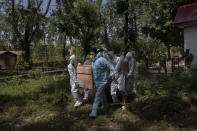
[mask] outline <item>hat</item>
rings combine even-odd
[[[126,54],[126,58],[131,58],[132,56],[131,52],[129,52]]]
[[[75,55],[74,54],[70,56],[70,60],[75,60]]]

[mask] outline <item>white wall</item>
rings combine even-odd
[[[190,51],[193,55],[194,57],[193,63],[192,61],[191,67],[196,68],[197,68],[197,25],[193,26],[184,27],[184,51],[186,51],[186,49],[190,49]]]

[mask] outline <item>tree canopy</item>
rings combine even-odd
[[[52,0],[47,0],[47,4],[44,9],[42,6],[44,4],[43,0],[23,0],[17,1],[13,0],[11,1],[3,0],[0,4],[1,8],[0,13],[0,49],[4,50],[8,49],[23,50],[24,54],[23,56],[25,61],[30,62],[32,58],[31,48],[36,49],[39,42],[41,46],[51,42],[56,47],[61,47],[60,50],[63,60],[66,56],[69,45],[78,46],[83,50],[83,54],[87,55],[92,48],[95,47],[99,48],[103,45],[110,50],[115,50],[116,53],[131,51],[135,51],[136,55],[142,56],[138,58],[144,60],[144,56],[140,55],[143,52],[139,45],[140,45],[139,41],[146,41],[144,45],[148,48],[151,47],[149,43],[153,42],[155,40],[164,44],[168,52],[168,57],[171,58],[170,49],[174,46],[183,46],[183,34],[181,29],[174,27],[173,23],[178,7],[181,5],[187,4],[195,2],[195,0],[190,0],[186,1],[182,0],[173,0],[175,1],[167,0],[163,1],[159,0],[108,0],[105,1],[101,0],[71,0],[67,1],[63,0],[56,0],[55,8],[51,14],[48,14]]]

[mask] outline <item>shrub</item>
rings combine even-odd
[[[24,60],[22,56],[17,56],[16,66],[15,67],[17,70],[18,71],[26,69],[29,69],[30,65],[30,63],[28,63],[25,61]]]
[[[38,78],[42,76],[42,71],[40,70],[31,70],[28,72],[28,76],[34,78]]]

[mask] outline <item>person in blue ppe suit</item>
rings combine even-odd
[[[82,101],[81,94],[79,92],[79,84],[77,80],[77,72],[76,74],[77,63],[75,59],[75,55],[72,55],[70,58],[70,64],[68,66],[68,70],[70,77],[71,92],[76,102],[74,105],[74,107],[78,107],[78,106],[82,105]]]
[[[101,108],[103,109],[107,107],[107,102],[105,94],[105,88],[109,79],[116,76],[114,75],[118,73],[117,72],[113,65],[103,57],[101,52],[99,52],[93,61],[92,65],[93,69],[93,75],[95,86],[96,92],[93,104],[92,111],[89,115],[89,117],[94,118],[97,116],[97,115],[99,104],[101,104]],[[110,77],[110,69],[112,73]]]

